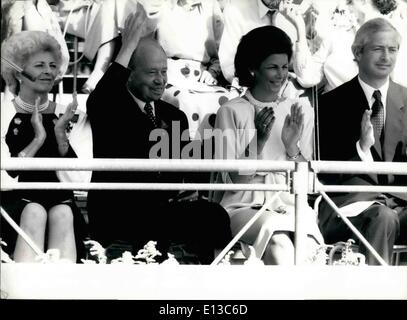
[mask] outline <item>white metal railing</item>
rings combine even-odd
[[[82,190],[179,190],[249,190],[282,191],[290,192],[295,194],[295,262],[297,266],[303,261],[305,237],[301,212],[303,207],[308,205],[307,198],[308,193],[320,193],[337,212],[355,234],[375,256],[382,265],[387,265],[383,260],[358,231],[331,201],[325,192],[370,192],[374,191],[400,193],[407,193],[407,186],[394,187],[386,186],[366,186],[322,185],[316,177],[316,173],[353,173],[407,175],[407,163],[373,163],[353,162],[319,161],[302,162],[257,160],[193,160],[135,159],[69,159],[41,158],[7,158],[1,160],[1,170],[59,170],[78,171],[135,171],[202,172],[246,172],[250,171],[275,172],[288,172],[286,184],[271,185],[259,184],[242,184],[178,183],[174,184],[166,183],[75,183],[68,182],[50,183],[2,182],[1,189],[59,189]],[[217,257],[212,264],[217,264],[240,237],[262,213],[261,212],[250,220],[243,231],[238,233],[234,238]]]

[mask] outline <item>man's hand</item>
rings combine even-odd
[[[128,15],[125,21],[124,29],[121,30],[122,44],[121,48],[119,52],[115,61],[120,64],[127,68],[131,57],[134,51],[137,47],[141,38],[147,33],[147,16],[145,11],[142,5],[138,2],[136,12]]]
[[[134,50],[136,48],[140,39],[146,30],[146,26],[147,16],[145,11],[142,5],[137,4],[137,11],[134,13],[130,13],[126,19],[125,23],[124,28],[121,33],[122,37],[122,46],[126,47],[130,47]]]
[[[360,140],[360,146],[363,152],[368,152],[373,144],[374,146],[375,140],[373,126],[371,122],[371,117],[372,111],[370,110],[366,110],[363,115],[361,123],[361,130],[360,137],[359,142]]]
[[[199,195],[198,191],[180,191],[174,198],[170,199],[170,202],[189,202],[196,201],[199,199]]]

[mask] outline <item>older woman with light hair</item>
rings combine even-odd
[[[7,85],[16,87],[16,96],[10,100],[2,101],[1,114],[1,131],[2,157],[41,157],[50,158],[73,157],[91,157],[92,152],[90,127],[86,120],[86,114],[78,112],[76,98],[66,107],[49,100],[48,95],[54,85],[55,80],[61,71],[61,48],[55,38],[42,31],[23,31],[13,35],[3,42],[1,50],[2,62],[3,58],[22,69],[24,72],[19,72],[7,63],[2,63],[1,73]],[[19,206],[21,210],[20,226],[41,249],[49,248],[60,249],[61,258],[74,262],[77,260],[77,247],[80,243],[79,229],[81,217],[75,205],[72,191],[58,190],[60,191],[23,190],[19,192]],[[13,177],[18,177],[19,182],[89,181],[91,176],[87,173],[44,171],[13,171],[8,174]],[[18,237],[13,258],[18,262],[35,262],[35,254],[22,238]]]

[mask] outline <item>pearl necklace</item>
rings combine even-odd
[[[264,108],[265,107],[270,107],[274,108],[278,106],[280,102],[281,102],[287,99],[284,97],[279,97],[276,101],[268,102],[263,102],[256,100],[248,89],[245,94],[245,96],[250,103],[256,107],[257,107],[260,109]]]
[[[32,113],[34,110],[35,105],[30,104],[24,101],[19,97],[21,96],[17,96],[14,100],[15,103],[17,107],[21,111],[28,113]],[[48,108],[49,104],[49,100],[48,99],[45,103],[38,105],[38,112],[42,112],[46,110]]]

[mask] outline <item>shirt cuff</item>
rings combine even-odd
[[[372,156],[370,150],[368,152],[364,153],[360,146],[360,142],[359,139],[356,143],[356,146],[357,152],[359,156],[362,161],[372,162],[374,161]]]

